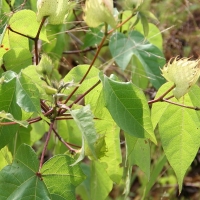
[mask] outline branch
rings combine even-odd
[[[149,101],[148,102],[149,105],[154,103],[157,102],[162,102],[164,97],[172,90],[176,87],[175,86],[174,84],[172,87],[168,89],[165,93],[156,99]]]
[[[50,125],[46,140],[44,146],[40,160],[39,169],[39,173],[41,169],[44,161],[44,158],[48,143],[50,139],[51,133],[53,129],[54,123],[54,121],[52,121]]]
[[[44,24],[46,19],[47,19],[47,16],[43,17],[43,18],[41,22],[37,33],[35,39],[34,37],[35,49],[35,64],[38,65],[39,61],[38,45],[39,36],[42,28]]]
[[[59,135],[55,129],[53,127],[53,130],[55,134],[62,143],[69,149],[72,154],[75,153],[77,153],[77,150],[71,147],[72,146],[79,148],[82,148],[80,146],[65,142],[63,138]]]
[[[66,51],[63,52],[63,54],[72,54],[85,53],[90,51],[95,50],[99,48],[99,46],[95,47],[89,47],[85,49],[81,50]],[[108,46],[108,42],[107,44],[102,45],[102,47]]]
[[[195,110],[198,111],[200,110],[200,107],[186,106],[188,105],[181,104],[167,100],[168,99],[163,99],[163,101],[168,103],[182,107]]]

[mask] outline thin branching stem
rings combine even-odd
[[[199,111],[200,109],[199,107],[187,106],[188,105],[181,104],[167,100],[168,99],[163,99],[163,102],[167,102],[167,103],[171,104],[182,107],[194,110]]]
[[[99,48],[99,46],[95,46],[97,47],[89,47],[85,49],[81,50],[66,51],[63,52],[63,54],[75,54],[84,53],[95,50]],[[108,46],[108,42],[107,44],[102,45],[102,47]]]
[[[56,138],[57,136],[59,140],[73,153],[77,153],[77,150],[71,147],[72,146],[76,147],[77,148],[82,148],[80,146],[73,144],[69,143],[65,141],[64,140],[53,127],[54,134],[55,132]]]
[[[47,132],[47,137],[46,138],[43,150],[41,155],[39,167],[39,173],[41,169],[44,161],[44,158],[48,143],[50,139],[51,133],[53,129],[54,123],[54,122],[53,120],[50,124],[48,134]]]
[[[172,90],[176,87],[175,86],[174,84],[173,86],[169,88],[166,92],[156,99],[149,101],[148,102],[149,105],[157,102],[162,102],[164,97]]]
[[[34,37],[35,49],[35,62],[37,66],[39,62],[38,44],[39,36],[42,28],[44,24],[46,19],[47,19],[47,17],[43,17],[43,18],[41,22],[37,33],[35,39]]]

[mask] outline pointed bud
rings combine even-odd
[[[176,86],[173,92],[174,96],[178,99],[186,94],[190,88],[190,87],[194,85],[198,79],[200,75],[200,60],[190,60],[187,58],[183,58],[179,59],[176,57],[173,61],[172,63],[171,60],[163,67],[162,72],[163,77],[170,82],[173,82],[175,85]]]
[[[102,23],[106,23],[112,27],[114,28],[116,26],[116,22],[115,18],[113,14],[113,0],[86,0],[86,3],[84,9],[83,7],[84,13],[84,17],[83,17],[86,23],[91,27],[96,27],[102,24]]]

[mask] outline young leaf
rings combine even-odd
[[[46,186],[42,180],[37,176],[36,177],[36,173],[39,167],[39,162],[37,156],[31,147],[27,145],[23,144],[19,148],[14,158],[12,165],[9,165],[2,169],[0,173],[0,199],[4,200],[9,199],[22,199],[26,197],[28,199],[43,199],[48,200],[52,199],[49,192],[48,191]]]
[[[79,165],[74,166],[72,167],[71,165],[75,160],[66,155],[57,155],[52,158],[46,162],[43,166],[41,170],[42,177],[53,200],[61,199],[65,200],[66,199],[75,200],[75,189],[85,178],[85,176],[82,171]]]
[[[13,115],[9,113],[4,112],[6,111],[1,111],[0,114],[0,120],[4,119],[8,119],[7,120],[15,122],[20,125],[24,127],[28,127],[28,125],[29,125],[27,121],[21,121],[14,119]]]
[[[197,152],[199,148],[200,141],[199,132],[200,127],[199,120],[197,116],[196,111],[182,107],[170,104],[167,109],[162,115],[159,122],[159,131],[161,138],[163,148],[167,158],[170,164],[174,170],[178,180],[179,188],[180,192],[182,188],[183,179],[186,171],[195,157]],[[191,101],[188,95],[184,95],[184,103],[187,105],[191,105]],[[172,98],[173,101],[177,102],[175,98]]]
[[[110,41],[109,46],[112,56],[116,62],[122,70],[125,70],[129,63],[133,55],[135,55],[139,60],[143,66],[146,72],[146,73],[154,87],[158,88],[164,83],[164,79],[162,77],[160,73],[160,69],[165,63],[165,59],[163,54],[158,48],[147,41],[142,34],[136,31],[131,31],[127,36],[121,33],[117,33],[112,36]]]
[[[80,130],[82,134],[82,148],[81,159],[83,159],[83,151],[85,150],[84,148],[85,142],[91,152],[95,159],[96,158],[97,158],[95,150],[94,145],[97,140],[97,134],[95,129],[93,120],[93,116],[91,112],[90,107],[89,105],[82,107],[81,109],[73,110],[72,109],[71,114],[76,123]],[[80,161],[80,158],[78,158],[78,161]]]
[[[49,78],[53,70],[53,64],[50,58],[45,54],[43,54],[41,59],[36,69],[37,72],[41,75],[47,75]]]
[[[150,117],[150,113],[148,105],[145,97],[142,91],[130,82],[125,83],[121,82],[114,81],[107,77],[100,74],[100,77],[103,85],[104,95],[106,106],[110,113],[112,117],[115,121],[119,127],[129,134],[138,138],[150,138],[156,144],[156,139],[154,134],[152,125]]]
[[[29,78],[29,77],[24,74],[23,75],[23,71],[16,80],[16,91],[17,103],[24,111],[29,112],[36,112],[40,113],[41,107],[40,109],[40,104],[39,93],[37,88]]]
[[[36,71],[36,70],[38,66],[32,65],[29,66],[22,70],[22,73],[27,76],[32,83],[36,86],[39,92],[40,97],[41,99],[48,100],[50,102],[52,102],[52,98],[48,95],[45,92],[45,86],[47,85],[45,81],[41,80],[40,76]]]

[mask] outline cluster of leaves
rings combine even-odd
[[[173,82],[165,83],[160,70],[165,64],[165,59],[162,52],[162,38],[156,26],[148,22],[149,18],[156,20],[152,13],[143,10],[142,1],[135,5],[126,0],[124,6],[126,10],[120,13],[114,8],[112,1],[87,0],[84,9],[84,20],[90,27],[84,39],[84,45],[86,49],[97,44],[96,52],[90,64],[84,64],[76,66],[63,77],[58,73],[58,64],[63,52],[63,37],[58,35],[56,43],[52,38],[53,34],[66,29],[66,25],[59,25],[72,16],[72,12],[76,5],[73,1],[38,0],[37,13],[35,0],[29,2],[30,9],[22,9],[26,2],[20,4],[18,0],[10,2],[3,2],[2,13],[11,9],[13,13],[8,17],[0,38],[1,47],[0,52],[0,146],[1,151],[0,192],[1,199],[75,199],[77,194],[84,200],[95,199],[105,200],[115,184],[124,184],[125,198],[129,195],[133,165],[137,165],[145,174],[145,187],[143,197],[147,195],[167,160],[175,172],[179,186],[179,191],[181,191],[184,176],[195,156],[199,147],[199,117],[198,109],[200,92],[198,86],[193,86],[186,95],[178,100],[174,97],[172,91],[175,86]],[[125,82],[113,74],[109,77],[105,75],[104,71],[99,70],[97,59],[106,41],[113,60],[122,72],[126,69],[130,69],[132,73],[130,82]],[[165,155],[156,164],[157,168],[152,173],[150,162],[150,145],[158,143],[154,133],[157,125]],[[148,101],[142,89],[146,89],[149,84],[159,90],[154,100]],[[125,137],[126,155],[124,161],[121,152],[120,133]],[[44,162],[47,149],[51,150],[52,157]],[[13,8],[19,4],[21,9],[15,12]],[[184,95],[192,85],[190,84],[185,90]],[[88,162],[81,162],[87,156]],[[153,104],[150,112],[149,105]]]

